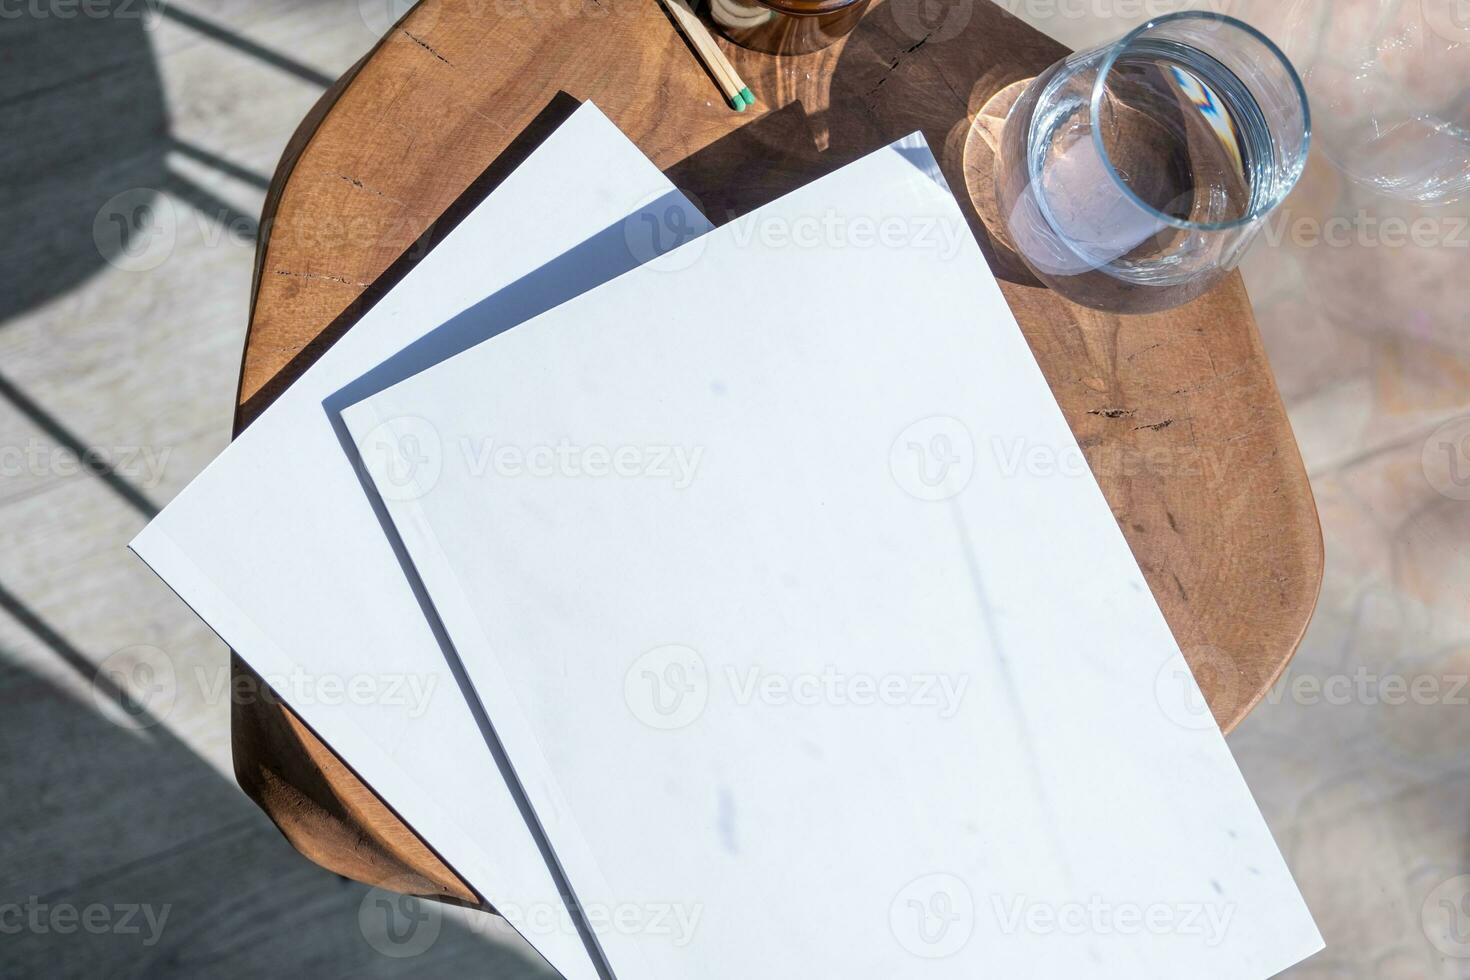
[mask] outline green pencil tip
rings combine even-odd
[[[743,104],[746,106],[752,106],[756,102],[750,88],[746,87],[740,91],[739,95],[743,100]]]

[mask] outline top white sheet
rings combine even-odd
[[[418,598],[364,487],[327,403],[374,389],[542,312],[709,228],[708,223],[594,106],[587,104],[573,114],[140,533],[131,546],[373,788],[568,979],[597,976],[583,939],[570,926],[556,883]]]
[[[1097,485],[1085,468],[1027,467],[1034,447],[1065,459],[1078,448],[928,149],[915,137],[863,159],[681,249],[343,411],[355,440],[618,980],[999,977],[1260,980],[1319,950],[1320,937],[1219,732],[1171,709],[1199,692]]]

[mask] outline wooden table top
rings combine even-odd
[[[591,99],[718,225],[916,129],[926,135],[1143,570],[1222,727],[1234,728],[1276,680],[1294,653],[1315,606],[1323,571],[1322,536],[1307,478],[1238,274],[1186,308],[1126,319],[1076,307],[1034,283],[986,230],[991,159],[984,126],[986,103],[1010,83],[1035,75],[1066,51],[987,0],[879,0],[851,37],[817,54],[779,59],[722,44],[759,100],[751,112],[731,112],[655,0],[424,0],[308,114],[283,156],[265,203],[250,324],[238,395],[237,429],[250,422],[581,100]],[[233,711],[236,777],[302,853],[334,871],[370,883],[477,904],[483,902],[291,712],[262,699],[240,698]],[[247,682],[254,676],[237,658],[234,670]]]

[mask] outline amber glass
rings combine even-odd
[[[808,53],[828,46],[852,31],[867,9],[871,0],[710,0],[708,14],[720,32],[741,46],[777,55],[792,55]]]

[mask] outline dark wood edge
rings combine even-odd
[[[232,753],[237,782],[301,854],[328,870],[366,884],[487,909],[488,905],[438,855],[237,656],[231,653]]]
[[[232,755],[237,783],[301,854],[321,867],[362,883],[486,909],[490,906],[413,829],[280,699],[270,694],[267,684],[231,650],[232,690],[244,693],[231,703]],[[282,153],[269,185],[258,226],[249,315],[236,389],[233,432],[237,437],[252,417],[242,402],[245,358],[255,320],[257,298],[277,209],[296,165],[321,126],[362,69],[397,30],[396,25],[321,96],[298,125]],[[391,834],[368,829],[393,827]]]

